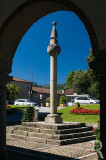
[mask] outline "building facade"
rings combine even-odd
[[[19,98],[22,99],[29,99],[31,101],[35,102],[40,106],[42,102],[43,107],[44,106],[46,105],[46,98],[50,97],[50,89],[38,87],[33,87],[32,84],[33,82],[32,81],[24,80],[19,78],[13,77],[11,81],[9,81],[7,85],[10,84],[14,84],[15,88],[17,86],[21,88],[21,90]],[[57,91],[57,95],[58,105],[59,105],[60,96],[63,95],[64,95],[64,93],[58,92]]]
[[[50,89],[38,87],[32,87],[32,101],[36,102],[37,103],[39,104],[37,105],[41,105],[41,102],[44,107],[46,104],[46,98],[50,97]],[[61,92],[57,92],[57,100],[59,106],[59,104],[60,96],[63,95]]]
[[[17,86],[21,88],[21,90],[19,98],[23,99],[27,99],[31,100],[32,86],[32,82],[30,81],[24,80],[19,78],[13,77],[13,78],[10,82],[9,81],[7,85],[10,84],[14,84],[15,88]]]

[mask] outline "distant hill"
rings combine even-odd
[[[65,83],[61,84],[57,84],[57,90],[63,90],[66,85],[65,84]]]
[[[57,90],[63,90],[65,86],[65,83],[61,84],[57,84]],[[42,88],[50,88],[50,84],[44,84],[46,85],[42,85]]]

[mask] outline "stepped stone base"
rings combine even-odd
[[[69,144],[83,142],[93,140],[95,139],[95,136],[93,132],[93,127],[85,126],[85,123],[74,123],[68,122],[52,124],[44,122],[23,122],[22,125],[12,126],[14,127],[10,130],[7,129],[7,135],[8,139],[10,137],[20,139],[27,141],[32,141],[33,143],[35,142],[51,144],[56,145],[67,145]]]

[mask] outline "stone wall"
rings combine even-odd
[[[21,89],[20,97],[18,98],[27,99],[31,98],[30,94],[31,95],[32,88],[32,84],[30,83],[24,82],[12,81],[8,83],[10,84],[14,84],[16,86],[20,87]],[[29,92],[30,92],[30,93],[29,94]]]
[[[44,94],[41,93],[33,92],[32,93],[32,101],[36,102],[36,104],[37,102],[40,107],[42,101],[44,107],[45,105],[46,107],[46,98],[51,96],[49,95],[51,94],[46,93],[42,93]],[[58,94],[57,96],[58,104],[59,105],[60,96],[62,96]],[[41,95],[42,94],[42,99],[40,99],[40,93]]]
[[[42,99],[40,99],[40,95],[41,93],[32,92],[32,101],[36,102],[36,104],[37,102],[40,107],[42,101],[43,105],[44,106],[45,106],[45,102],[47,97],[50,97],[50,94],[45,94],[47,93],[43,94],[42,95]]]

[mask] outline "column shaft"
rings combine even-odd
[[[51,60],[50,67],[50,114],[57,114],[57,57],[55,54],[54,56],[50,56],[50,62]]]

